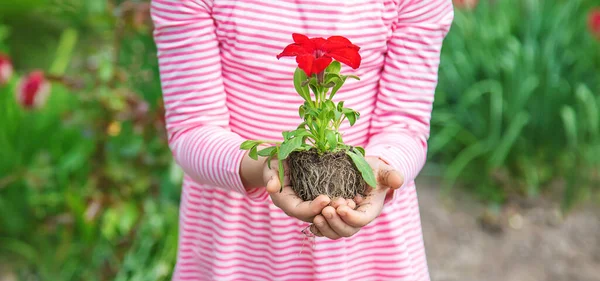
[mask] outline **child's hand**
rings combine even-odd
[[[320,195],[312,201],[304,201],[296,195],[290,185],[288,165],[287,166],[287,161],[284,161],[284,185],[282,191],[280,192],[281,186],[279,180],[278,164],[276,158],[271,161],[271,169],[265,162],[263,173],[263,178],[266,188],[269,193],[274,204],[285,212],[289,216],[294,217],[306,222],[312,222],[315,216],[321,213],[326,206],[330,204],[331,200],[327,195]]]
[[[325,207],[320,215],[315,216],[311,230],[312,233],[318,236],[324,236],[334,240],[343,237],[349,237],[357,233],[361,228],[374,220],[382,211],[385,199],[388,192],[401,186],[404,180],[402,176],[391,167],[378,158],[371,157],[367,157],[367,161],[371,166],[377,178],[378,186],[374,189],[370,189],[366,197],[358,196],[354,199],[359,206],[355,209],[347,204],[343,204],[344,199],[336,199],[331,206]]]

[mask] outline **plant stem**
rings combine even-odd
[[[320,71],[322,72],[317,73],[317,79],[318,85],[321,85],[324,81],[324,71]]]

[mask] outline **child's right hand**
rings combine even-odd
[[[281,189],[281,185],[279,179],[279,170],[277,160],[273,159],[271,162],[270,169],[265,161],[263,172],[263,179],[268,193],[269,193],[274,204],[285,212],[289,216],[294,217],[306,222],[312,222],[315,216],[319,215],[325,207],[329,205],[331,200],[327,195],[321,195],[311,201],[304,201],[296,195],[290,185],[288,165],[287,166],[287,161],[284,161],[284,178],[283,189]]]

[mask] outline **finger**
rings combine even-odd
[[[268,193],[280,192],[281,188],[279,173],[278,159],[271,159],[271,168],[265,167],[266,170],[264,171],[263,180],[267,183],[266,187]],[[287,161],[283,161],[284,173],[283,185],[285,186],[290,185],[290,179],[289,170],[288,166]],[[277,180],[273,182],[273,180]]]
[[[315,216],[320,214],[325,207],[331,203],[331,199],[325,195],[320,195],[312,201],[302,201],[294,206],[292,212],[293,216],[305,221],[311,221]]]
[[[367,212],[364,210],[353,210],[346,206],[343,206],[337,209],[337,213],[344,222],[350,226],[355,227],[363,227],[369,223],[376,217],[372,215],[372,212]]]
[[[322,213],[331,229],[337,234],[342,237],[350,237],[358,232],[360,228],[353,227],[345,223],[336,212],[336,209],[331,206],[328,206],[324,208]]]
[[[278,171],[275,169],[269,169],[265,165],[265,170],[263,173],[263,181],[266,182],[266,186],[265,186],[268,193],[272,193],[281,191],[280,190],[281,186],[279,182]],[[277,167],[276,160],[274,164],[272,159],[271,162],[272,167]]]
[[[396,189],[403,185],[404,179],[399,173],[387,164],[382,164],[379,166],[377,180],[378,184],[383,186],[393,188],[391,189]]]
[[[357,204],[355,205],[360,205],[364,199],[365,198],[361,195],[359,194],[355,196],[354,201]],[[357,208],[355,207],[356,208],[351,208],[353,209]]]
[[[313,222],[316,226],[319,232],[324,236],[333,240],[337,240],[337,239],[341,238],[336,232],[331,229],[326,220],[322,215],[318,215],[314,218]]]
[[[329,205],[336,209],[339,207],[339,206],[347,204],[346,200],[343,198],[338,197],[333,200],[332,201]]]
[[[266,187],[267,192],[270,193],[277,193],[281,190],[281,186],[277,177],[273,176],[268,181]]]
[[[323,237],[323,235],[318,229],[315,224],[312,224],[310,227],[311,234],[312,232],[314,235],[319,237]]]
[[[278,207],[284,211],[288,216],[293,216],[292,211],[293,207],[303,202],[303,200],[297,196],[295,192],[288,185],[279,192],[272,193],[270,194],[272,202]]]
[[[328,205],[331,201],[326,195],[321,195],[314,200],[310,201],[304,201],[296,195],[290,186],[285,186],[281,192],[273,193],[271,194],[271,198],[274,204],[285,212],[289,216],[295,217],[303,221],[310,222],[316,215],[320,214],[323,208]]]
[[[386,192],[372,192],[370,196],[361,201],[355,211],[347,206],[342,206],[336,210],[338,214],[342,219],[345,223],[353,227],[362,227],[368,224],[374,220],[380,214],[383,207],[383,203],[385,199]]]
[[[347,206],[351,208],[351,209],[355,209],[356,207],[356,202],[354,200],[350,199],[346,199],[346,202]]]

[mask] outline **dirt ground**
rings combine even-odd
[[[556,206],[539,200],[525,204],[512,204],[501,210],[497,216],[485,216],[484,206],[462,194],[453,193],[451,200],[440,195],[435,180],[426,178],[417,180],[426,247],[432,281],[497,281],[501,280],[520,281],[600,281],[600,206],[585,206],[573,211],[564,217],[557,210]]]

